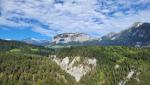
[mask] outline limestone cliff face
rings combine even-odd
[[[96,61],[98,61],[94,58],[92,59],[88,58],[85,58],[85,59],[81,61],[81,60],[80,56],[77,56],[72,59],[74,60],[69,59],[69,57],[66,57],[62,59],[58,58],[54,55],[49,57],[51,58],[49,59],[51,59],[55,62],[64,70],[75,78],[77,82],[81,79],[82,76],[86,75],[86,73],[90,71],[94,68],[96,67]]]
[[[63,43],[74,42],[82,42],[86,41],[90,39],[90,36],[86,34],[82,33],[62,33],[64,34],[59,34],[55,36],[54,35],[54,39],[53,42],[57,44],[59,43]]]

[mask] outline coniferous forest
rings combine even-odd
[[[20,42],[16,41],[10,41],[0,40],[0,85],[118,85],[120,81],[128,81],[124,84],[126,85],[148,85],[150,84],[149,79],[150,81],[150,48],[147,47],[143,48],[127,47],[123,46],[80,46],[67,48],[55,49],[46,48],[41,46],[35,46]],[[83,59],[88,57],[91,58],[96,58],[97,60],[97,64],[96,68],[95,68],[82,77],[80,81],[76,82],[74,77],[73,77],[60,68],[56,63],[49,59],[49,55],[56,55],[60,58],[65,58],[66,56],[72,58],[76,56],[80,56]],[[134,70],[135,73],[133,75],[131,79],[127,79],[126,77],[131,70]],[[119,65],[119,68],[113,68],[117,65]]]

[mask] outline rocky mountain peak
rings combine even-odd
[[[144,24],[144,22],[135,22],[132,27],[136,27],[136,28]]]
[[[141,22],[137,22],[135,23],[128,29],[124,30],[119,33],[118,33],[113,36],[111,36],[103,38],[103,42],[102,40],[100,43],[107,45],[105,44],[110,45],[126,45],[133,46],[138,44],[139,46],[139,42],[141,46],[146,46],[150,44],[149,42],[150,38],[150,23]]]
[[[59,43],[63,43],[76,42],[83,42],[89,40],[90,40],[90,36],[86,34],[82,33],[61,33],[63,34],[59,34],[55,36],[54,35],[54,39],[55,40],[51,41],[57,44]]]
[[[150,24],[150,23],[144,22],[136,22],[130,27],[133,28],[142,28],[146,26],[149,26]]]

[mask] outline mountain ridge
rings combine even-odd
[[[26,38],[22,40],[21,41],[26,43],[40,46],[44,46],[48,44],[49,43],[51,42],[48,40],[43,40],[30,37],[28,38]]]
[[[100,38],[96,39],[93,39],[91,38],[85,41],[81,42],[71,41],[73,42],[59,43],[52,43],[47,46],[50,46],[51,48],[51,44],[53,46],[58,45],[62,46],[63,45],[69,45],[74,46],[75,44],[75,46],[79,45],[80,46],[93,45],[108,46],[114,45],[123,46],[135,46],[139,47],[144,46],[149,46],[150,44],[150,23],[144,22],[137,22],[135,23],[130,27],[129,28],[122,31],[118,33],[111,32],[105,35]],[[64,33],[62,34],[58,34],[61,35],[66,34]]]
[[[140,43],[141,46],[146,46],[150,44],[150,37],[149,39],[150,35],[150,23],[140,22],[136,22],[138,23],[135,23],[130,27],[127,29],[115,34],[115,36],[108,38],[107,38],[100,43],[106,44],[104,43],[107,42],[108,42],[108,45],[124,45],[133,46],[139,43]],[[116,39],[113,39],[114,38]]]

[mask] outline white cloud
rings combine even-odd
[[[100,0],[59,0],[64,3],[57,3],[56,4],[54,0],[1,0],[2,14],[0,18],[0,25],[16,26],[31,26],[31,29],[35,32],[36,32],[47,35],[48,36],[52,36],[58,33],[69,32],[84,32],[89,34],[93,34],[94,33],[99,35],[103,35],[109,32],[113,31],[117,32],[128,27],[132,24],[137,21],[150,22],[150,19],[148,15],[150,13],[149,8],[142,9],[138,8],[138,10],[131,6],[135,4],[138,5],[147,5],[150,1],[148,0],[118,0],[114,1],[112,0],[108,1]],[[21,21],[17,23],[13,21],[8,20],[8,18],[11,19],[12,17],[16,17],[29,18],[39,21],[41,23],[46,24],[48,25],[48,29],[45,28],[40,25],[33,23],[29,23]],[[58,30],[57,32],[54,30]],[[116,17],[111,17],[114,16]]]
[[[114,16],[119,17],[125,15],[121,12],[116,12],[118,13],[114,13]]]
[[[41,34],[52,37],[53,34],[54,36],[54,32],[50,30],[41,28],[39,27],[34,27],[31,29],[35,32],[41,33]]]
[[[8,19],[2,16],[2,18],[0,15],[0,25],[9,26],[16,27],[20,27],[29,26],[29,24],[21,22],[15,22]]]

